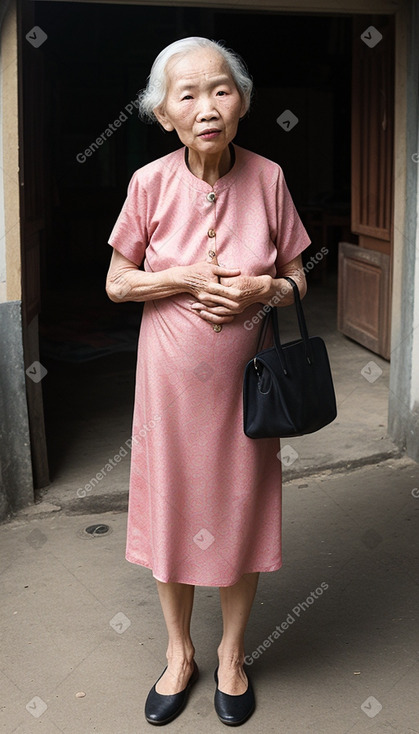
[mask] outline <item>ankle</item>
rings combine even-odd
[[[225,667],[238,669],[243,667],[244,663],[245,654],[243,649],[228,649],[219,647],[217,651],[220,666]]]
[[[172,646],[168,647],[166,654],[166,658],[169,664],[175,662],[180,665],[187,666],[193,663],[193,661],[195,654],[195,648],[191,643],[190,645]]]

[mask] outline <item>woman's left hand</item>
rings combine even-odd
[[[199,302],[194,303],[192,307],[202,318],[208,321],[214,321],[213,315],[234,317],[236,315],[243,312],[246,308],[256,303],[283,306],[288,306],[294,302],[292,285],[283,279],[287,276],[292,277],[298,286],[301,299],[305,295],[307,286],[301,256],[297,257],[280,267],[276,280],[269,275],[251,276],[242,275],[229,277],[220,277],[220,283],[230,288],[229,297],[230,305],[219,306],[211,303],[210,294],[205,303]]]
[[[194,303],[192,307],[202,318],[207,319],[209,314],[233,316],[243,312],[247,308],[255,303],[266,303],[271,292],[273,278],[269,275],[251,276],[241,276],[225,277],[220,278],[220,283],[231,288],[229,298],[232,302],[232,307],[213,305],[200,303]]]

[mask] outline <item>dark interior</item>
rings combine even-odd
[[[307,274],[309,282],[318,289],[336,289],[337,244],[342,238],[350,242],[350,198],[351,18],[279,14],[210,9],[36,2],[36,22],[49,36],[43,47],[45,76],[46,131],[49,149],[47,179],[49,208],[43,245],[41,278],[42,308],[40,316],[41,360],[51,375],[44,388],[49,456],[52,478],[64,449],[57,438],[60,422],[71,413],[82,421],[101,405],[102,395],[95,391],[98,375],[126,374],[128,415],[134,382],[135,355],[141,304],[112,304],[103,290],[111,251],[106,242],[123,202],[131,174],[142,165],[179,147],[177,135],[164,133],[158,126],[142,123],[132,102],[145,83],[154,57],[167,44],[184,36],[199,35],[221,40],[243,57],[256,84],[251,110],[241,123],[235,142],[280,163],[296,205],[313,242],[304,256],[306,262],[326,244],[329,254]],[[284,110],[291,110],[299,122],[287,132],[276,121]],[[94,143],[102,133],[106,138],[100,146]],[[100,389],[106,391],[106,379]]]

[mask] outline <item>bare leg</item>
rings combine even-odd
[[[244,648],[244,635],[257,587],[259,576],[259,572],[244,574],[235,585],[228,587],[220,587],[220,596],[223,620],[223,636],[217,651],[219,659],[218,684],[220,691],[232,695],[239,695],[245,692],[247,688],[247,677],[243,669],[245,653]]]
[[[168,646],[166,655],[168,663],[167,669],[156,685],[156,692],[163,695],[170,695],[182,691],[186,686],[193,670],[193,660],[195,651],[190,634],[190,626],[193,604],[195,586],[173,582],[165,583],[157,580],[158,593],[168,633]]]

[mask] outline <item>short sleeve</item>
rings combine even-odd
[[[109,244],[129,260],[140,266],[144,258],[145,250],[148,243],[147,226],[147,218],[146,220],[147,209],[146,194],[141,183],[140,171],[136,171],[133,175],[128,186],[127,197],[108,240]]]
[[[274,241],[277,247],[277,257],[276,261],[277,275],[280,268],[295,258],[310,245],[310,239],[298,214],[285,180],[282,170],[279,167],[279,173],[276,186],[276,231],[274,234]]]

